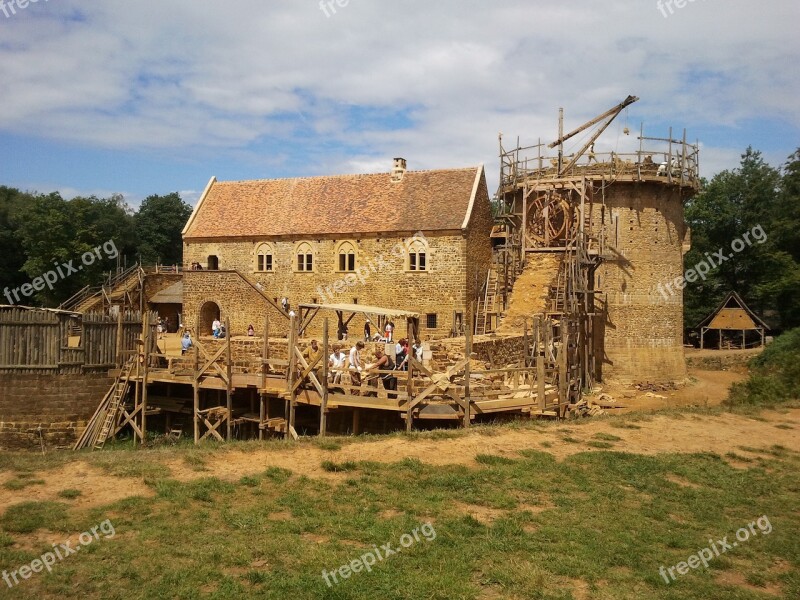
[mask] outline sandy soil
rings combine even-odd
[[[690,453],[713,452],[722,455],[730,451],[746,456],[754,453],[742,450],[741,446],[763,447],[778,444],[800,453],[800,408],[783,413],[769,412],[757,419],[728,413],[716,416],[679,415],[675,417],[656,415],[634,423],[640,429],[624,429],[613,426],[613,420],[604,418],[555,424],[541,431],[508,429],[476,430],[451,439],[434,440],[391,437],[346,445],[338,450],[326,450],[304,444],[294,448],[270,447],[253,451],[225,451],[208,455],[204,471],[198,471],[178,457],[166,462],[174,478],[184,481],[211,476],[234,481],[245,475],[255,475],[272,466],[290,469],[294,474],[329,480],[339,480],[347,474],[325,472],[320,465],[324,460],[393,462],[412,457],[433,465],[452,464],[474,466],[477,454],[490,454],[517,457],[520,450],[535,449],[550,453],[560,460],[583,451],[597,451],[583,443],[566,442],[565,436],[585,443],[598,433],[612,434],[622,439],[614,445],[616,449],[647,455],[670,452]],[[0,511],[14,503],[27,500],[61,500],[57,495],[60,490],[73,487],[82,490],[84,495],[70,503],[81,508],[104,505],[129,496],[150,496],[153,492],[139,479],[120,478],[108,475],[79,461],[54,471],[41,472],[36,475],[46,483],[14,491],[0,487]],[[3,474],[2,480],[10,479],[10,474]],[[742,466],[732,461],[733,466]]]

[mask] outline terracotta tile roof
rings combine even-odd
[[[429,231],[461,229],[471,208],[471,200],[477,176],[483,173],[482,166],[460,169],[421,171],[407,171],[400,183],[392,183],[390,173],[229,182],[217,182],[213,180],[184,231],[184,238],[260,237],[264,236],[378,233],[394,231]]]

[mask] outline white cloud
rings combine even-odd
[[[327,18],[315,0],[236,0],[202,4],[192,0],[109,0],[99,3],[61,0],[33,6],[11,19],[0,19],[0,79],[3,83],[0,132],[38,136],[93,147],[116,149],[174,149],[193,157],[209,152],[244,152],[254,164],[287,164],[300,173],[390,169],[387,157],[405,155],[412,168],[435,168],[486,163],[489,174],[496,170],[497,134],[502,131],[509,142],[519,135],[528,142],[555,137],[557,108],[565,106],[569,127],[585,121],[634,93],[643,99],[629,110],[633,130],[641,120],[714,128],[767,119],[800,128],[800,82],[794,72],[798,57],[797,27],[800,5],[791,0],[773,0],[768,6],[744,0],[697,0],[664,19],[653,0],[557,4],[536,0],[508,0],[502,3],[444,0],[434,3],[415,0],[392,4],[367,0],[352,0]],[[716,169],[736,165],[728,163],[744,149],[713,149],[704,164]],[[302,163],[289,156],[301,135],[311,154]],[[620,133],[613,126],[601,143],[614,148]],[[285,151],[259,156],[260,144],[285,147]],[[387,118],[358,123],[362,109]],[[787,155],[797,141],[786,140]],[[398,125],[397,110],[408,122]]]

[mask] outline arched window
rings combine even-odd
[[[302,242],[297,246],[296,253],[296,270],[300,272],[309,272],[313,271],[313,266],[314,262],[313,257],[313,250],[310,244],[306,242]]]
[[[346,241],[339,244],[337,253],[338,259],[338,271],[343,272],[354,272],[356,269],[356,247],[352,242]]]
[[[427,271],[429,267],[428,260],[428,251],[427,244],[422,240],[418,239],[414,239],[407,245],[408,251],[408,256],[407,269],[410,271]]]
[[[256,271],[261,272],[273,272],[274,268],[274,250],[271,244],[263,243],[258,246],[256,250]]]
[[[218,256],[214,255],[209,255],[207,259],[207,270],[219,270],[219,261]]]

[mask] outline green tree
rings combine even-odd
[[[192,212],[192,207],[183,201],[177,191],[164,196],[152,195],[143,201],[139,210],[134,217],[136,231],[139,242],[139,250],[142,262],[148,264],[160,263],[169,265],[182,263],[182,231]]]
[[[28,281],[27,276],[21,271],[26,259],[25,253],[21,245],[13,220],[20,207],[24,206],[31,201],[32,197],[28,194],[23,193],[16,189],[0,186],[0,285],[13,289]],[[0,303],[7,302],[4,298],[0,297]]]
[[[686,221],[692,228],[692,248],[685,258],[685,265],[690,268],[721,250],[730,258],[713,268],[706,279],[688,284],[684,294],[686,327],[692,327],[711,311],[730,290],[737,291],[754,310],[782,328],[796,326],[800,317],[800,272],[797,259],[800,222],[797,205],[800,186],[800,153],[794,153],[782,173],[765,162],[760,152],[748,147],[737,169],[724,171],[715,176],[686,207]],[[744,234],[750,234],[750,243],[739,252],[733,252],[731,245],[736,238],[744,240]]]
[[[121,196],[113,196],[109,199],[85,198],[80,197],[66,201],[57,193],[34,196],[28,204],[17,211],[15,218],[18,238],[26,256],[22,270],[30,281],[63,264],[72,261],[73,266],[80,269],[57,282],[52,289],[46,288],[36,294],[36,300],[44,305],[55,306],[86,285],[95,285],[101,282],[105,274],[117,266],[116,254],[121,257],[135,249],[135,236],[132,225],[132,218]],[[101,258],[83,261],[82,257],[94,252],[97,247],[103,248],[100,252]]]

